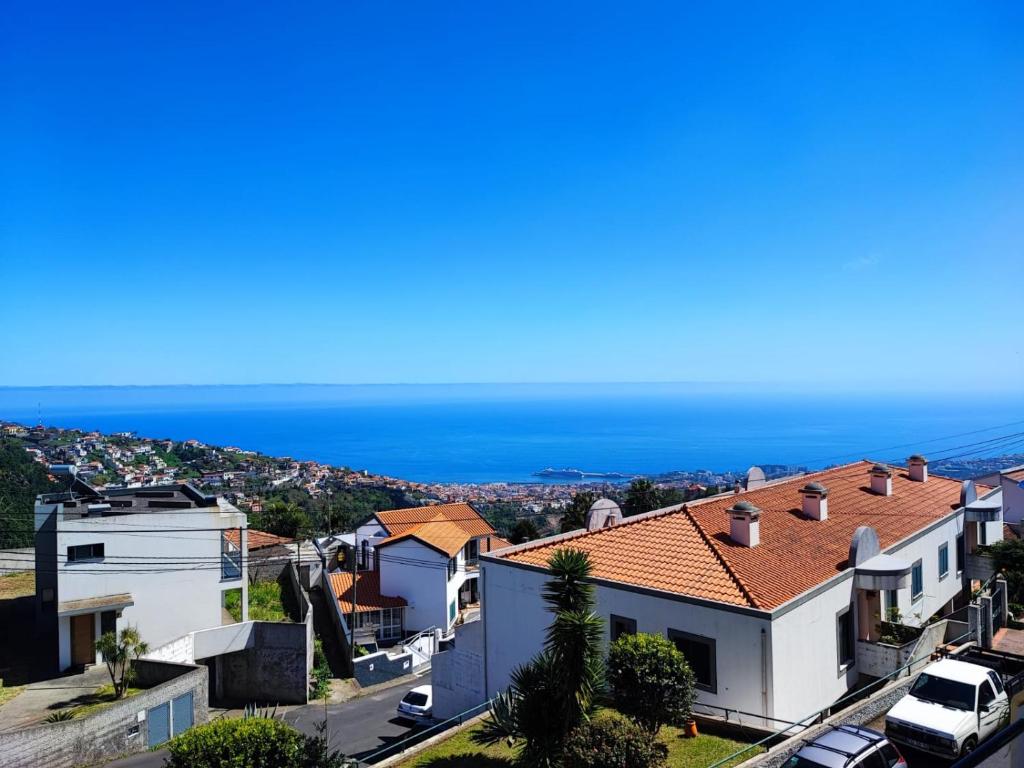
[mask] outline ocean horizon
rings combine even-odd
[[[953,456],[960,446],[1024,430],[1024,403],[1022,394],[874,394],[759,391],[745,385],[705,384],[534,385],[251,385],[132,387],[0,387],[0,420],[106,432],[130,431],[148,438],[188,439],[342,466],[422,482],[542,482],[533,473],[548,467],[631,474],[657,474],[677,470],[737,471],[756,464],[787,464],[814,468],[863,458],[896,461],[915,451],[940,458]],[[1024,439],[980,451],[1021,446]]]

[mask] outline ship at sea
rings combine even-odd
[[[558,469],[549,467],[533,473],[533,476],[554,479],[599,480],[629,480],[634,479],[635,475],[613,472],[589,472],[574,468],[566,468]]]

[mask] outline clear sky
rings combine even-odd
[[[538,2],[53,3],[6,3],[0,46],[0,385],[295,382],[736,381],[869,388],[1024,389],[1022,268],[1024,264],[1024,5],[1019,2],[792,4]]]

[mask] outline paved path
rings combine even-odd
[[[101,664],[89,668],[82,673],[63,676],[29,684],[23,691],[0,709],[0,731],[14,730],[28,727],[42,723],[48,715],[57,710],[70,709],[93,700],[93,695],[97,688],[111,682],[106,666]]]
[[[363,758],[410,733],[414,728],[412,723],[398,718],[396,712],[398,703],[412,687],[429,683],[429,677],[413,680],[341,703],[326,705],[331,748],[339,750],[351,757]],[[324,717],[324,705],[320,703],[296,707],[285,714],[283,720],[306,734],[313,735],[316,731],[316,724],[322,722]],[[162,768],[167,753],[163,750],[143,753],[109,763],[106,768]]]

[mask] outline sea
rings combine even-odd
[[[877,394],[768,391],[739,385],[632,385],[301,385],[0,388],[0,420],[106,432],[128,431],[149,438],[189,439],[360,469],[425,483],[546,482],[533,474],[547,467],[622,474],[655,474],[678,470],[738,471],[756,464],[782,464],[816,468],[863,458],[895,461],[915,452],[938,458],[973,450],[980,456],[1022,449],[1011,436],[1024,433],[1024,394]]]

